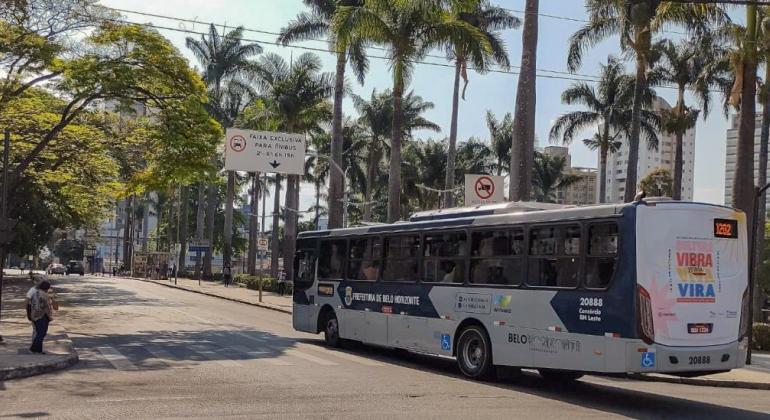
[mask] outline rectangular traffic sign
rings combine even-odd
[[[246,130],[229,128],[226,132],[225,151],[225,170],[232,170],[258,172],[268,172],[299,175],[304,174],[305,145],[305,135],[301,134]]]
[[[189,252],[205,252],[209,250],[210,244],[208,240],[194,240],[189,242],[188,247]]]
[[[499,203],[504,201],[504,177],[487,175],[469,175],[465,174],[465,205],[468,206]]]
[[[257,250],[260,251],[267,251],[268,249],[268,239],[263,237],[261,237],[257,239]]]

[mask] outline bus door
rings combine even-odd
[[[317,268],[317,252],[314,246],[315,241],[307,240],[299,240],[294,260],[294,277],[293,314],[293,325],[296,330],[316,333],[317,325],[316,319],[318,310],[315,304],[317,291],[314,287]]]
[[[637,206],[636,226],[638,315],[643,339],[668,346],[710,346],[736,342],[741,334],[740,330],[742,307],[746,305],[748,276],[747,269],[747,236],[745,214],[728,208],[689,203],[665,202]]]

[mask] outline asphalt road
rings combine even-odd
[[[63,304],[55,322],[65,325],[83,360],[73,368],[59,373],[0,383],[0,417],[103,418],[369,418],[589,418],[626,416],[636,418],[767,418],[770,411],[770,392],[762,391],[701,387],[588,376],[572,388],[554,387],[533,374],[514,379],[483,383],[466,380],[457,373],[454,361],[361,346],[342,351],[324,348],[320,337],[292,331],[289,315],[133,280],[87,277],[56,280],[56,287]]]

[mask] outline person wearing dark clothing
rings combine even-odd
[[[229,264],[226,264],[223,268],[223,278],[225,287],[229,287],[229,285],[231,281],[231,270]]]
[[[46,281],[42,281],[37,287],[30,300],[30,318],[34,325],[34,336],[30,351],[37,354],[45,354],[43,351],[43,342],[48,330],[49,323],[52,319],[53,306],[48,292],[50,289],[50,283]]]

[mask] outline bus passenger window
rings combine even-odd
[[[305,239],[298,241],[298,250],[295,256],[294,263],[294,286],[296,290],[305,290],[309,288],[313,285],[315,276],[315,269],[316,255],[314,245],[315,245],[314,240]]]
[[[572,288],[578,286],[578,276],[580,264],[580,253],[581,231],[578,225],[553,227],[533,228],[530,232],[530,252],[527,284],[533,286]]]
[[[380,238],[366,238],[364,239],[352,240],[350,244],[350,250],[348,266],[347,278],[353,280],[366,280],[373,281],[377,280],[379,272],[381,253]]]
[[[394,237],[385,238],[384,243],[384,260],[382,276],[382,281],[398,281],[415,282],[418,275],[418,259],[420,251],[420,240],[419,236],[398,236]]]
[[[602,224],[594,224],[589,227],[588,236],[588,253],[586,261],[585,286],[588,288],[597,288],[602,289],[608,287],[610,283],[615,270],[617,260],[618,240],[618,226],[614,223],[604,223]]]
[[[465,261],[467,238],[465,232],[450,232],[446,233],[438,233],[426,235],[424,239],[423,270],[423,277],[422,281],[426,282],[445,283],[463,283],[465,278]]]
[[[524,245],[524,232],[520,229],[502,230],[474,232],[472,236],[471,247],[471,262],[470,283],[477,284],[516,285],[521,284],[521,277],[525,267],[522,256]]]
[[[320,254],[318,272],[318,277],[324,279],[342,279],[343,275],[347,244],[345,240],[330,240],[328,241],[322,241],[320,247]]]

